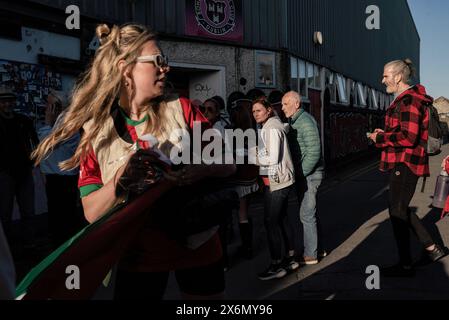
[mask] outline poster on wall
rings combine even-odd
[[[44,118],[46,99],[50,89],[58,90],[62,90],[61,74],[49,70],[46,66],[33,64],[10,61],[4,60],[0,60],[0,85],[5,85],[11,87],[15,92],[17,96],[17,111],[28,115],[34,118],[36,114],[38,119]]]
[[[267,88],[276,88],[276,82],[275,53],[267,51],[256,51],[255,56],[256,87]]]
[[[197,36],[211,38],[218,40],[223,40],[237,42],[243,42],[242,0],[186,0],[186,22],[185,31],[186,35]]]

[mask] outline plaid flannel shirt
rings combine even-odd
[[[376,146],[383,149],[381,157],[380,171],[388,171],[394,168],[397,163],[405,163],[416,176],[429,176],[430,173],[426,149],[428,137],[429,116],[424,104],[432,103],[433,99],[426,95],[425,87],[417,85],[404,92],[396,98],[386,112],[385,125],[385,132],[377,134]]]

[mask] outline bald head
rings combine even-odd
[[[291,99],[295,102],[301,103],[299,102],[301,102],[301,98],[298,92],[294,91],[290,91],[286,93],[283,98],[290,99]]]
[[[287,118],[290,118],[294,116],[300,108],[301,104],[301,99],[300,95],[296,92],[294,91],[290,91],[283,96],[282,101],[282,109]]]

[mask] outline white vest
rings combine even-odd
[[[91,142],[93,149],[100,167],[102,180],[103,184],[108,183],[115,175],[118,169],[124,165],[128,159],[131,152],[136,148],[136,144],[129,143],[120,137],[115,127],[113,117],[109,116],[97,135]],[[164,135],[157,136],[159,143],[158,145],[162,152],[168,157],[170,156],[168,148],[160,147],[166,145],[173,145],[178,143],[179,139],[170,140],[170,130],[183,129],[188,130],[188,126],[185,120],[184,113],[179,98],[168,102],[161,107],[166,108],[164,111],[169,113],[169,119],[170,123]],[[135,126],[136,133],[139,138],[146,133],[147,121]],[[94,120],[90,120],[82,127],[87,133],[92,126]]]

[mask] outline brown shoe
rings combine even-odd
[[[315,265],[319,263],[318,259],[316,258],[305,256],[300,260],[300,264],[303,265]]]

